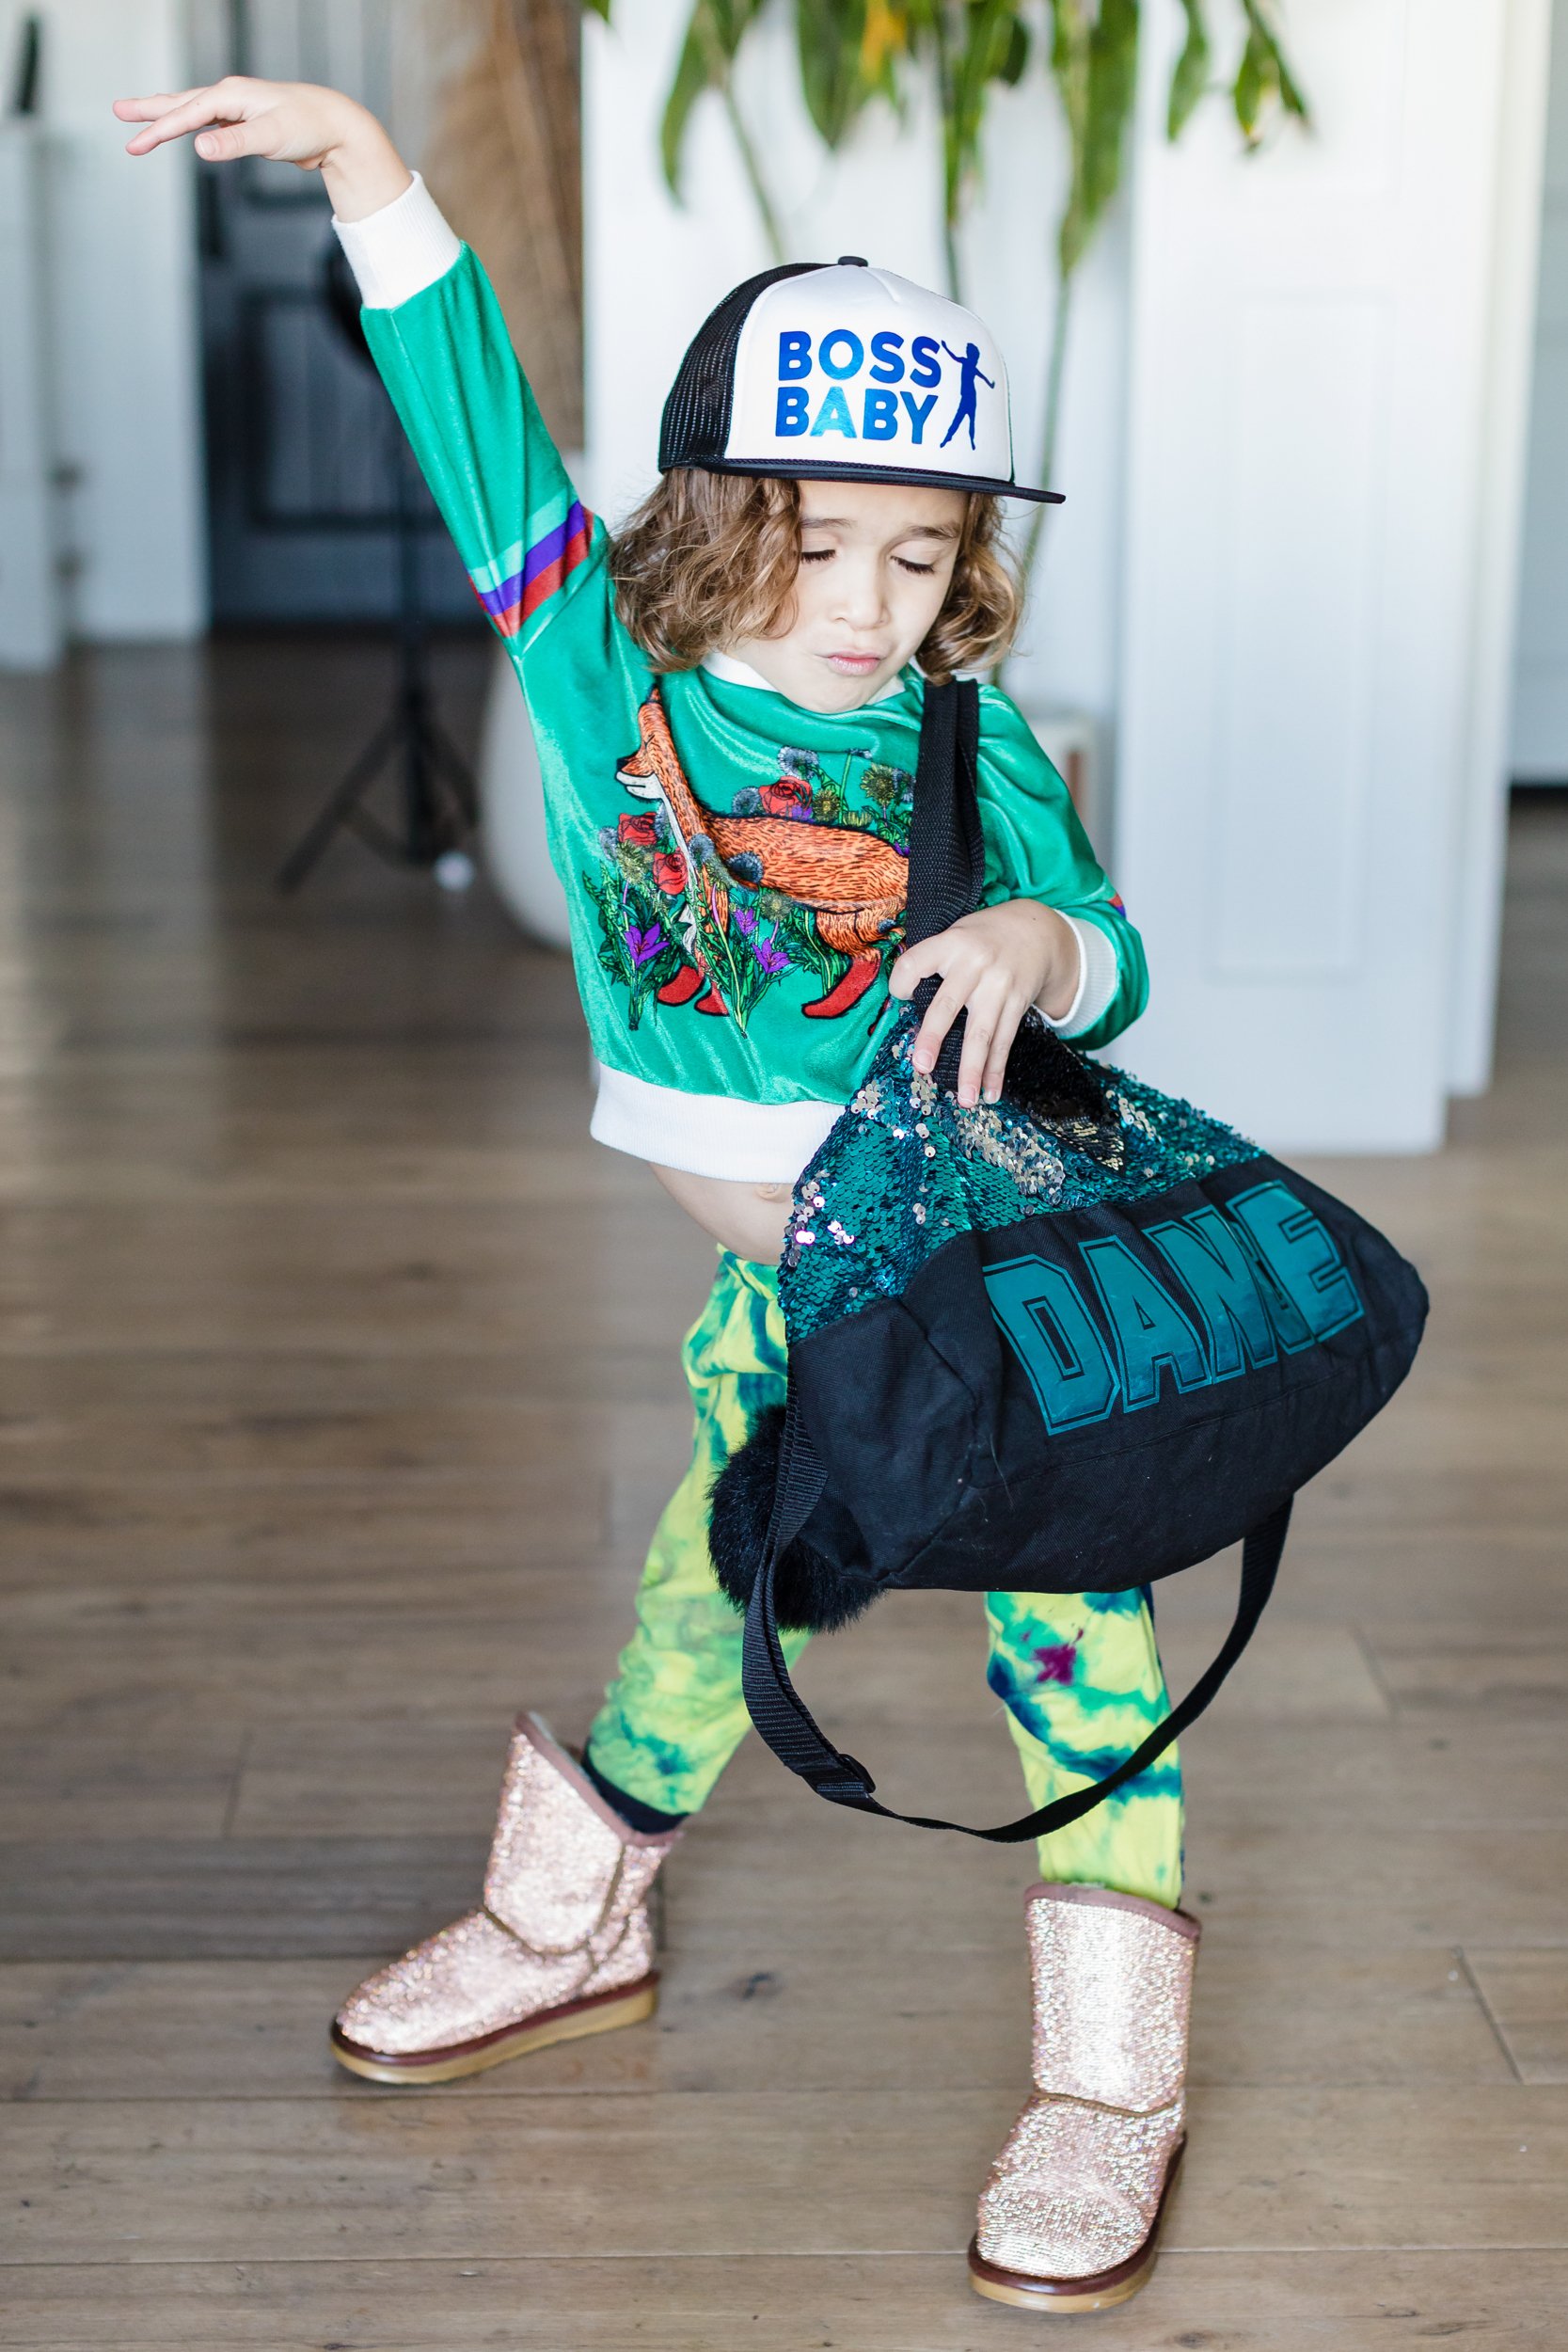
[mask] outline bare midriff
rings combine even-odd
[[[776,1264],[781,1253],[792,1196],[792,1185],[783,1182],[757,1184],[698,1174],[651,1164],[654,1173],[675,1200],[712,1238],[739,1257],[757,1263]]]

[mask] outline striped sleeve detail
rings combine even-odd
[[[594,519],[592,514],[574,499],[563,520],[526,548],[520,543],[500,562],[470,574],[480,602],[502,637],[515,636],[525,623],[564,582],[589,553]]]

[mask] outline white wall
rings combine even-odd
[[[1477,723],[1508,658],[1507,631],[1477,605],[1478,581],[1495,603],[1512,575],[1510,522],[1488,505],[1521,423],[1495,398],[1500,375],[1520,376],[1529,325],[1528,283],[1498,303],[1498,219],[1517,215],[1509,144],[1532,134],[1503,103],[1533,26],[1539,87],[1541,12],[1531,0],[1320,0],[1291,16],[1291,46],[1319,117],[1316,136],[1243,162],[1221,120],[1204,119],[1176,151],[1163,142],[1156,56],[1145,89],[1134,221],[1117,879],[1149,944],[1154,998],[1127,1049],[1133,1065],[1283,1148],[1420,1150],[1440,1141],[1450,1076],[1464,857],[1477,799],[1497,806],[1503,745]],[[1148,10],[1157,51],[1177,36],[1177,8],[1165,0]]]
[[[108,111],[116,94],[181,87],[185,79],[184,22],[178,0],[44,0],[43,123],[48,159],[55,448],[72,483],[61,501],[60,541],[73,565],[69,586],[71,627],[89,639],[183,637],[198,633],[205,622],[199,378],[191,167],[188,152],[133,162],[122,154],[127,133]],[[10,60],[21,7],[0,0],[0,60]]]

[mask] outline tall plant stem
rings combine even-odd
[[[771,260],[780,264],[786,259],[782,228],[762,173],[759,160],[734,88],[734,56],[723,54],[710,18],[700,9],[693,25],[705,56],[710,85],[720,90],[728,122],[755,203]]]
[[[731,78],[727,74],[722,85],[723,103],[733,136],[756,206],[771,262],[780,265],[787,259],[781,223],[762,173],[759,158],[737,102]]]
[[[942,123],[942,248],[947,294],[956,301],[962,300],[960,266],[957,237],[958,188],[955,168],[952,122],[954,93],[944,0],[939,0],[932,16],[932,34],[939,109]]]
[[[1051,486],[1059,430],[1066,357],[1069,335],[1071,297],[1076,273],[1069,270],[1060,279],[1047,370],[1046,392],[1037,479],[1040,487]],[[1019,566],[1021,586],[1026,602],[1033,587],[1048,508],[1036,503],[1022,548]],[[1005,662],[998,675],[1003,677],[1008,665]]]

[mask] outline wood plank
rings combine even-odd
[[[291,1602],[324,1574],[410,1566],[431,1574],[445,1563],[553,1562],[602,1554],[605,1502],[600,1481],[524,1475],[467,1475],[396,1481],[361,1474],[307,1483],[284,1479],[203,1485],[186,1478],[120,1486],[13,1485],[0,1488],[0,1532],[11,1559],[10,1583],[26,1591],[162,1589],[175,1583],[275,1577]]]
[[[1522,2082],[1538,2084],[1568,2084],[1568,1947],[1529,1948],[1465,1947],[1465,1962]]]
[[[463,1841],[452,1836],[406,1840],[137,1839],[0,1843],[0,1959],[100,1959],[393,1952],[409,1945],[470,1905],[483,1872],[488,1832]]]
[[[555,2260],[99,2265],[16,2266],[7,2272],[0,2343],[9,2352],[165,2352],[177,2345],[232,2347],[239,2352],[473,2352],[503,2344],[532,2352],[600,2352],[633,2342],[644,2352],[975,2352],[1022,2329],[974,2298],[956,2255],[943,2253]],[[1148,2352],[1148,2346],[1212,2345],[1245,2352],[1399,2352],[1455,2335],[1479,2352],[1558,2352],[1568,2289],[1568,2259],[1553,2253],[1342,2252],[1226,2254],[1169,2249],[1135,2303],[1094,2317],[1095,2352]]]
[[[152,1711],[143,1710],[134,1736],[100,1729],[89,1713],[71,1720],[69,1708],[51,1726],[0,1735],[0,1787],[26,1791],[24,1806],[8,1808],[4,1825],[13,1833],[23,1825],[31,1838],[218,1838],[236,1792],[244,1744],[243,1726],[162,1711],[162,1700]]]
[[[1016,2091],[650,2092],[476,2102],[418,2094],[388,2100],[81,2103],[14,2106],[0,2153],[0,2191],[13,2210],[12,2259],[80,2263],[134,2242],[138,2261],[361,2259],[613,2254],[638,2258],[710,2250],[717,2232],[737,2249],[759,2252],[960,2251],[973,2225],[973,2197],[1017,2107]],[[1168,2225],[1175,2249],[1561,2248],[1568,2244],[1568,2095],[1556,2089],[1466,2084],[1341,2090],[1205,2090],[1192,2103],[1193,2145]],[[854,2194],[823,2151],[854,2150]],[[149,2150],[157,2153],[158,2194],[148,2196]]]
[[[0,2344],[9,2352],[167,2352],[176,2345],[232,2347],[239,2352],[475,2352],[502,2344],[531,2352],[599,2352],[633,2343],[647,2352],[975,2352],[1022,2329],[974,2296],[956,2254],[942,2253],[557,2260],[166,2264],[14,2266],[7,2271]],[[1478,2352],[1559,2352],[1568,2288],[1568,2258],[1553,2253],[1420,2252],[1218,2253],[1169,2249],[1135,2303],[1094,2317],[1095,2352],[1148,2352],[1148,2346],[1221,2345],[1233,2352],[1399,2352],[1455,2335]]]
[[[705,1244],[669,1263],[665,1209],[646,1215],[632,1203],[564,1202],[544,1217],[519,1216],[510,1205],[467,1202],[459,1215],[435,1216],[426,1203],[372,1200],[214,1205],[204,1200],[76,1206],[21,1203],[7,1211],[11,1243],[0,1268],[0,1352],[59,1353],[80,1346],[146,1349],[152,1332],[162,1347],[225,1349],[240,1328],[255,1349],[459,1352],[515,1351],[534,1331],[573,1327],[590,1347],[641,1356],[662,1349],[702,1301],[691,1270],[713,1263]],[[584,1286],[578,1269],[594,1263],[596,1279]]]
[[[547,2050],[474,2079],[462,2095],[488,2098],[638,2090],[873,2090],[897,2080],[934,2090],[989,2087],[1023,2095],[1027,2074],[1028,1986],[1022,1933],[962,1949],[884,1937],[874,1970],[852,1937],[827,1942],[800,1930],[753,1950],[745,1937],[685,1947],[677,1906],[656,2026]],[[325,2049],[325,2020],[378,1956],[322,1961],[65,1963],[0,1965],[0,2097],[28,2100],[342,2096],[347,2086]],[[1468,1979],[1446,1951],[1406,1948],[1372,1953],[1321,1946],[1276,1947],[1212,1935],[1200,1960],[1192,2075],[1197,2085],[1510,2082],[1512,2070]]]
[[[1551,1623],[1533,1629],[1516,1623],[1502,1638],[1460,1626],[1445,1628],[1423,1623],[1418,1633],[1370,1628],[1366,1638],[1381,1681],[1401,1712],[1449,1721],[1457,1709],[1485,1719],[1489,1726],[1500,1717],[1544,1716],[1560,1724],[1568,1705],[1568,1634]]]
[[[460,1354],[372,1356],[174,1351],[0,1357],[0,1481],[81,1487],[194,1475],[307,1479],[325,1471],[533,1474],[542,1494],[581,1473],[643,1469],[657,1486],[690,1451],[690,1406],[673,1346],[576,1349],[548,1364],[534,1351],[474,1358]]]

